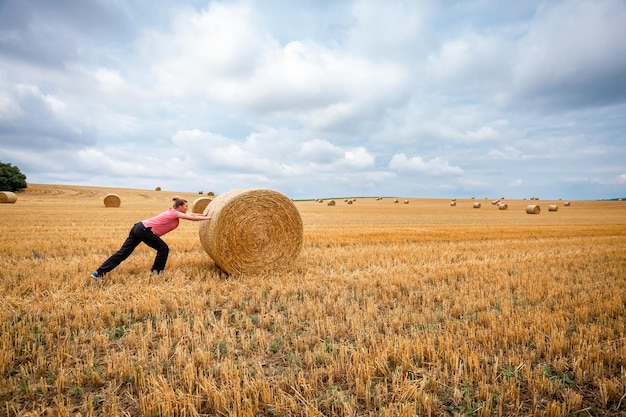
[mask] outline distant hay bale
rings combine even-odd
[[[529,214],[539,214],[540,212],[540,206],[536,205],[528,205],[526,208],[526,213]]]
[[[399,201],[396,197],[393,202],[396,203],[400,202]]]
[[[572,204],[568,201],[566,201],[562,204],[565,206],[569,206],[568,207]]]
[[[350,205],[353,204],[353,200],[347,200],[346,203]]]
[[[258,274],[283,270],[295,261],[301,249],[303,240],[303,224],[300,214],[291,199],[276,191],[268,189],[246,189],[228,191],[216,197],[208,207],[213,219],[202,223],[199,230],[201,245],[207,253],[222,270],[229,274]]]
[[[158,187],[158,185],[155,189],[155,191],[161,191],[161,187]]]
[[[203,190],[199,190],[198,193],[199,194],[203,194]]]
[[[212,191],[210,191],[205,195],[209,196],[213,196],[216,194]]]
[[[111,194],[107,194],[104,198],[104,203],[105,207],[119,207],[121,203],[121,201],[120,197],[116,194],[110,193]]]
[[[507,210],[508,208],[508,204],[504,203],[501,203],[498,205],[498,209],[501,210]]]
[[[456,206],[456,200],[455,202],[454,200],[450,202],[450,206]]]
[[[473,204],[473,208],[477,209],[480,208],[481,208],[481,203],[476,202],[474,203]]]
[[[550,212],[554,212],[558,211],[558,205],[554,204],[556,205],[549,205],[548,209]]]
[[[333,200],[329,200],[327,204],[329,206],[335,206],[336,204],[337,203]]]
[[[192,213],[203,213],[206,208],[211,202],[212,200],[208,197],[200,197],[196,199],[195,199],[193,203],[192,204]]]
[[[409,200],[404,200],[403,204],[404,203],[405,204],[409,204]]]
[[[0,191],[0,203],[14,203],[17,201],[17,197],[15,193],[8,191]]]

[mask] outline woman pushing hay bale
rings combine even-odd
[[[210,198],[206,197],[200,197],[196,199],[195,199],[193,203],[192,204],[192,212],[194,213],[203,214],[206,208],[212,201]]]
[[[303,224],[298,210],[290,199],[277,191],[266,189],[248,189],[246,190],[234,190],[218,195],[207,207],[207,213],[212,213],[212,220],[201,225],[199,231],[201,243],[204,249],[220,268],[229,274],[257,274],[285,269],[296,259],[302,247],[303,235]]]
[[[104,203],[105,207],[119,207],[121,203],[120,197],[116,194],[110,193],[112,194],[107,194],[104,199]]]
[[[0,191],[0,203],[14,203],[17,201],[17,197],[15,193],[8,191]]]

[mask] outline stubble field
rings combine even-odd
[[[0,415],[165,416],[394,416],[489,415],[604,416],[626,415],[626,201],[575,201],[567,208],[559,201],[537,201],[542,210],[538,216],[523,211],[530,201],[510,200],[504,212],[481,198],[482,208],[473,210],[471,199],[459,199],[453,208],[447,199],[409,199],[409,204],[394,204],[392,199],[357,198],[350,206],[338,198],[336,207],[313,201],[295,201],[304,223],[304,245],[296,264],[290,270],[263,276],[226,276],[199,246],[198,223],[181,221],[179,228],[163,237],[171,249],[165,277],[149,276],[154,252],[142,244],[130,258],[98,284],[88,276],[121,245],[133,223],[165,211],[176,193],[192,202],[199,194],[162,191],[30,184],[14,204],[0,204]],[[119,208],[104,208],[103,197],[113,191],[123,200]],[[559,204],[558,212],[548,212],[548,204]]]

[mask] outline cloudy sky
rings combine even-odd
[[[357,196],[557,198],[586,199],[625,197],[626,191],[626,0],[423,0],[251,0],[205,1],[195,0],[0,0],[0,161],[18,166],[31,183],[87,185],[190,191],[222,192],[238,188],[273,188],[293,198]]]

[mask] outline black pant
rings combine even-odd
[[[153,233],[150,227],[145,227],[142,222],[137,222],[131,229],[128,237],[119,250],[108,258],[97,270],[98,275],[104,275],[112,270],[128,257],[141,242],[158,251],[157,252],[151,271],[158,273],[164,270],[167,260],[169,252],[169,247],[161,238]]]

